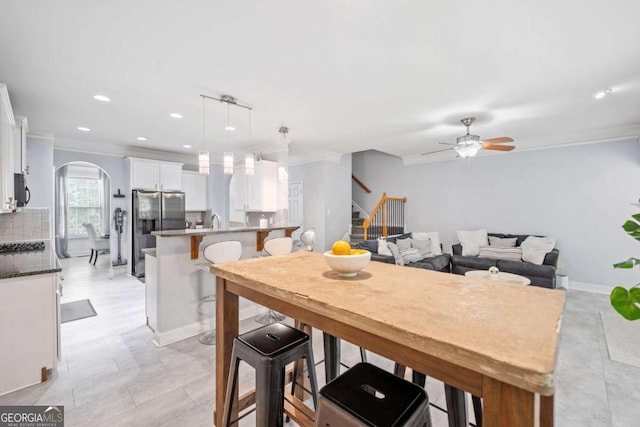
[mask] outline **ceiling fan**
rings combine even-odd
[[[480,149],[494,150],[499,151],[512,151],[516,147],[511,145],[497,145],[509,142],[513,142],[513,139],[509,137],[500,137],[481,141],[479,135],[473,135],[469,133],[469,128],[475,120],[475,117],[461,119],[462,124],[467,127],[467,131],[466,135],[457,138],[457,143],[439,143],[445,145],[452,145],[453,147],[442,150],[440,150],[424,153],[421,155],[426,155],[451,150],[455,150],[460,158],[469,158],[475,156]]]

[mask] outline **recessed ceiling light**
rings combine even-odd
[[[612,92],[612,88],[611,90],[610,88],[603,91],[598,92],[592,95],[592,98],[598,100],[603,98]]]
[[[183,144],[183,148],[192,148],[192,146],[190,145],[185,144],[184,146]]]
[[[183,117],[181,114],[177,113],[172,113],[171,112],[170,117],[174,118],[179,119]]]
[[[112,100],[108,97],[103,95],[94,95],[94,97],[93,98],[99,101],[104,102],[109,102]]]
[[[147,141],[147,138],[145,137],[137,137],[136,139],[139,141]]]
[[[85,132],[89,132],[90,130],[89,128],[85,127],[77,127],[78,130]]]
[[[231,126],[226,126],[225,130],[230,131],[235,131],[236,129],[235,127]]]

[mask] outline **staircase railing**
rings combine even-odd
[[[382,197],[370,216],[363,222],[364,234],[364,240],[371,239],[380,237],[384,237],[395,234],[401,234],[404,230],[404,208],[407,198],[392,198],[383,193]]]

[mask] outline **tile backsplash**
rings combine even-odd
[[[42,208],[40,209],[22,209],[18,212],[0,214],[0,242],[12,242],[34,240],[50,240],[50,212],[48,208]]]

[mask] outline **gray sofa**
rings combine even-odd
[[[493,266],[497,267],[500,271],[521,275],[530,279],[532,285],[542,287],[555,289],[556,285],[556,271],[559,255],[559,251],[555,248],[550,252],[546,254],[542,265],[538,265],[522,261],[502,260],[490,258],[482,258],[475,256],[462,256],[462,247],[459,243],[452,246],[453,254],[451,258],[451,273],[463,275],[466,271],[475,270],[487,270]],[[492,233],[488,235],[503,238],[517,237],[516,246],[520,246],[521,244],[529,235],[515,235]]]
[[[405,264],[405,266],[450,273],[450,254],[443,254],[441,255],[425,258],[419,261]],[[367,249],[371,253],[371,260],[386,263],[395,264],[395,260],[393,256],[378,254],[378,240],[364,240],[353,245],[353,248]],[[399,239],[403,239],[411,237],[411,233],[407,233],[405,234],[386,238],[386,240],[392,243]]]

